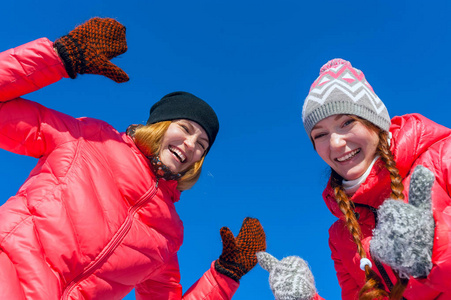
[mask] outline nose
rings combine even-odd
[[[186,138],[185,139],[184,144],[186,145],[188,149],[194,149],[196,141],[195,142],[195,137],[191,136]]]
[[[331,134],[330,143],[331,147],[342,147],[342,146],[346,145],[346,142],[343,135],[335,133],[333,133]]]

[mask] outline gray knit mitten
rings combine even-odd
[[[372,256],[396,270],[401,278],[408,278],[412,276],[416,278],[426,277],[429,273],[432,267],[432,253],[435,225],[431,208],[431,189],[435,179],[434,174],[428,169],[420,165],[415,168],[411,178],[409,194],[409,204],[398,200],[387,200],[382,204],[378,210],[378,223],[376,227],[373,231],[373,237],[370,245],[370,249]]]
[[[313,276],[306,262],[298,256],[291,256],[284,258],[280,261],[268,253],[266,252],[257,252],[257,258],[261,267],[269,272],[269,283],[276,300],[309,300],[313,298],[316,293],[315,285]]]

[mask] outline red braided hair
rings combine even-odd
[[[346,225],[357,247],[357,250],[361,258],[366,258],[366,253],[361,242],[362,234],[360,226],[354,213],[354,205],[347,195],[342,185],[343,178],[332,169],[331,174],[331,185],[334,190],[335,198],[345,218]],[[398,200],[404,200],[402,179],[397,168],[392,154],[389,147],[388,138],[388,132],[382,130],[367,120],[352,116],[353,118],[362,123],[370,129],[378,132],[379,138],[379,143],[376,152],[381,158],[390,174],[391,184],[391,198]],[[409,279],[400,279],[396,273],[397,281],[391,292],[387,294],[381,279],[373,269],[366,265],[365,268],[365,277],[366,281],[359,293],[359,300],[364,300],[381,299],[388,296],[390,300],[397,300],[401,299]]]

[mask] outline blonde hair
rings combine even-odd
[[[134,134],[134,140],[136,145],[143,153],[146,156],[158,155],[161,149],[161,143],[164,136],[172,121],[163,121],[148,125],[140,126],[136,127]],[[205,153],[200,160],[196,162],[186,171],[184,175],[179,178],[178,181],[177,189],[181,191],[187,190],[191,188],[197,181],[199,179],[203,163],[205,158]]]
[[[345,218],[346,225],[357,247],[357,250],[361,258],[366,258],[366,253],[361,242],[362,234],[360,226],[354,213],[354,203],[348,197],[342,185],[343,178],[332,169],[331,176],[331,185],[334,190],[336,200]],[[397,200],[404,200],[402,179],[397,168],[392,154],[389,148],[388,139],[388,132],[384,131],[369,121],[350,115],[356,120],[362,123],[370,129],[378,132],[379,138],[379,142],[377,147],[376,154],[380,156],[390,174],[392,191],[390,197]],[[379,299],[388,296],[390,300],[396,300],[401,299],[404,291],[407,285],[408,280],[400,279],[396,272],[397,282],[389,294],[385,290],[384,286],[381,279],[373,269],[366,265],[365,268],[365,277],[366,281],[359,293],[359,300],[364,300]]]

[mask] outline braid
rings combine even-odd
[[[404,188],[402,183],[402,179],[397,168],[392,154],[389,148],[387,137],[388,137],[388,133],[385,131],[380,131],[379,136],[380,141],[376,153],[380,156],[386,167],[390,173],[391,183],[391,191],[392,189],[391,198],[398,200],[403,200],[404,198],[403,192]]]
[[[363,247],[361,240],[362,235],[360,226],[357,221],[354,211],[354,204],[347,196],[342,186],[342,177],[332,169],[331,181],[331,185],[334,190],[336,200],[345,217],[347,227],[354,241],[357,246],[357,250],[361,258],[367,258],[366,253]],[[385,290],[381,280],[377,273],[367,265],[365,268],[365,276],[366,282],[365,284],[359,293],[359,300],[367,300],[376,299],[388,296],[387,292]]]
[[[391,188],[392,192],[390,196],[393,199],[398,200],[402,200],[405,198],[403,193],[404,187],[402,183],[402,179],[397,168],[392,154],[389,148],[388,141],[388,133],[385,131],[380,131],[379,136],[379,144],[377,150],[377,154],[379,154],[390,174],[391,182]],[[390,300],[396,300],[401,299],[404,291],[408,283],[408,279],[400,278],[396,271],[395,273],[397,281],[392,290],[390,294]]]
[[[348,197],[343,188],[342,183],[343,178],[332,169],[331,176],[331,185],[334,190],[336,201],[345,217],[347,227],[357,247],[357,250],[361,258],[366,258],[366,253],[363,248],[361,240],[362,235],[361,230],[354,213],[354,204]],[[379,143],[376,152],[381,158],[390,174],[391,184],[391,198],[398,200],[404,200],[402,179],[397,168],[388,143],[388,132],[382,130],[367,120],[356,117],[357,120],[379,133]],[[365,300],[380,299],[389,296],[389,300],[397,300],[401,299],[408,282],[408,279],[399,278],[395,271],[397,281],[389,295],[385,289],[381,279],[377,273],[367,265],[365,268],[365,277],[366,281],[359,293],[359,300]]]
[[[335,196],[340,209],[344,215],[346,221],[346,225],[353,238],[354,242],[356,243],[358,252],[361,256],[365,253],[362,245],[360,240],[362,235],[361,230],[354,213],[354,205],[352,201],[350,201],[343,188],[341,183],[342,179],[333,169],[332,172],[332,179],[331,183],[334,190]]]

